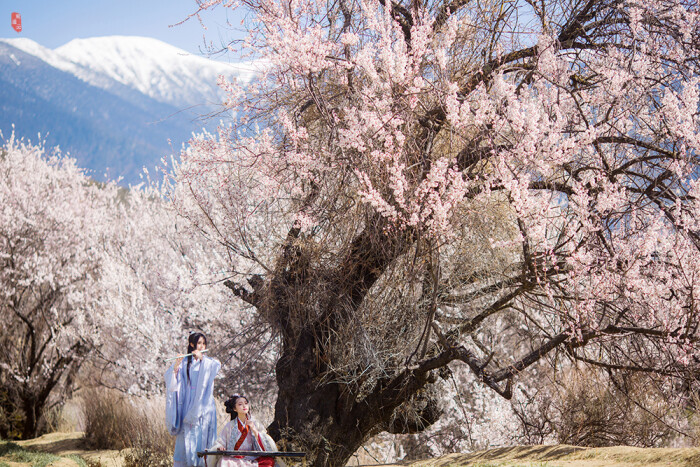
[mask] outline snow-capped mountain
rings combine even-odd
[[[92,85],[110,91],[121,92],[115,88],[117,83],[138,91],[156,100],[181,109],[193,106],[220,103],[222,95],[217,83],[218,77],[222,75],[229,79],[236,78],[247,83],[255,76],[255,63],[231,64],[219,62],[195,55],[155,39],[135,36],[109,36],[73,40],[54,50],[45,48],[33,41],[24,38],[0,40],[38,57],[55,67],[67,72]]]
[[[96,179],[108,171],[112,177],[122,176],[127,183],[138,182],[142,166],[152,168],[163,158],[178,152],[181,144],[204,126],[213,127],[216,123],[197,118],[209,114],[222,97],[216,83],[220,74],[247,82],[256,74],[252,66],[235,66],[198,57],[156,40],[147,38],[119,36],[76,40],[54,50],[46,48],[28,39],[0,39],[0,131],[6,138],[13,130],[17,136],[36,140],[39,132],[47,147],[57,146],[77,159],[79,164],[91,170]]]
[[[11,39],[0,39],[0,42],[4,42],[11,45],[16,48],[36,57],[61,70],[74,74],[77,70],[78,66],[63,58],[55,51],[42,46],[34,41],[26,38],[15,38]]]
[[[253,67],[249,64],[234,65],[215,61],[199,56],[194,55],[155,39],[141,37],[111,36],[86,39],[76,39],[56,49],[56,53],[87,70],[108,76],[118,82],[133,88],[159,101],[179,107],[206,104],[217,104],[221,102],[217,80],[220,74],[230,79],[235,77],[247,83],[253,76]],[[90,74],[86,74],[82,79],[97,86]]]

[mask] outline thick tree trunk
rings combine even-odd
[[[407,250],[413,241],[414,233],[409,231],[390,236],[382,218],[368,219],[367,228],[354,239],[346,257],[334,272],[315,278],[294,229],[290,232],[289,241],[266,291],[268,297],[258,302],[269,316],[279,323],[283,338],[283,350],[276,366],[276,375],[279,391],[275,409],[275,418],[269,429],[271,436],[281,443],[280,449],[305,451],[311,467],[342,467],[369,438],[382,431],[395,431],[395,410],[413,398],[428,382],[425,374],[417,378],[400,376],[397,380],[387,376],[387,381],[378,381],[373,394],[356,397],[349,385],[323,381],[329,374],[329,365],[336,356],[324,354],[339,330],[352,321],[352,313],[359,308],[371,287],[394,259]],[[323,292],[308,300],[299,300],[315,287]],[[414,424],[410,422],[400,423],[402,432],[410,431]],[[427,426],[438,419],[434,416],[415,425]],[[327,281],[324,287],[319,286],[319,281]]]
[[[43,404],[40,404],[34,397],[25,397],[23,401],[23,410],[25,415],[25,419],[21,437],[23,439],[31,439],[37,437],[40,417],[43,408]]]
[[[314,370],[317,366],[313,353],[307,349],[301,353],[298,348],[294,356],[285,356],[277,362],[277,376],[279,392],[275,408],[275,418],[269,429],[271,436],[277,440],[283,440],[282,449],[302,450],[307,453],[307,460],[311,466],[320,467],[344,466],[350,457],[371,435],[373,430],[356,424],[351,418],[353,410],[349,403],[343,397],[342,388],[336,384],[326,384],[320,385]]]
[[[373,436],[383,431],[394,433],[413,433],[423,430],[438,420],[442,413],[427,388],[433,380],[429,378],[406,378],[397,386],[377,384],[373,393],[365,395],[359,402],[346,384],[320,383],[320,371],[324,366],[315,349],[314,342],[309,334],[307,339],[300,342],[293,350],[286,353],[277,361],[276,372],[279,391],[275,409],[275,419],[269,427],[269,433],[276,440],[281,442],[280,448],[284,450],[300,450],[306,452],[309,465],[316,467],[343,467],[357,450]],[[402,378],[389,379],[394,383]],[[420,404],[413,404],[420,398]]]

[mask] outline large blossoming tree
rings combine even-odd
[[[279,391],[270,433],[288,446],[306,450],[313,466],[342,465],[365,440],[379,432],[405,433],[422,430],[441,417],[435,394],[451,365],[463,364],[498,394],[510,399],[514,380],[546,356],[556,355],[617,371],[641,371],[681,377],[692,368],[697,358],[699,253],[698,197],[700,12],[696,0],[457,0],[219,1],[199,2],[200,8],[245,8],[248,39],[228,47],[259,59],[261,78],[247,89],[222,80],[229,97],[224,105],[236,112],[238,124],[195,138],[183,153],[169,192],[179,210],[229,258],[229,286],[281,338],[276,373]]]

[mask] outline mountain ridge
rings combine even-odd
[[[6,137],[13,131],[16,136],[36,140],[38,132],[46,138],[46,146],[59,146],[78,160],[79,164],[99,175],[108,171],[113,176],[123,176],[123,183],[138,183],[142,167],[152,168],[174,152],[196,132],[214,127],[216,123],[203,121],[203,116],[213,113],[222,97],[214,75],[221,70],[232,71],[231,78],[239,78],[246,82],[254,77],[253,68],[235,67],[194,56],[157,40],[130,36],[109,36],[105,38],[82,39],[73,41],[56,49],[49,49],[29,39],[0,39],[0,129]]]
[[[115,82],[137,91],[163,103],[169,104],[181,110],[196,105],[206,104],[213,105],[219,104],[224,96],[216,83],[220,75],[248,83],[258,71],[255,62],[232,64],[216,61],[195,55],[156,39],[138,36],[104,36],[82,39],[75,39],[55,49],[49,49],[27,38],[0,39],[0,40],[39,58],[57,68],[70,73],[89,84],[117,93]]]

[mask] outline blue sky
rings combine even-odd
[[[240,22],[242,17],[220,7],[202,16],[208,30],[204,30],[197,18],[192,18],[181,25],[170,27],[183,20],[197,9],[196,0],[0,0],[0,38],[25,37],[33,40],[46,47],[55,48],[75,38],[115,35],[136,35],[156,38],[193,53],[200,53],[204,48],[204,38],[218,47],[232,38],[242,38]],[[23,30],[17,34],[11,27],[11,12],[21,13]]]

